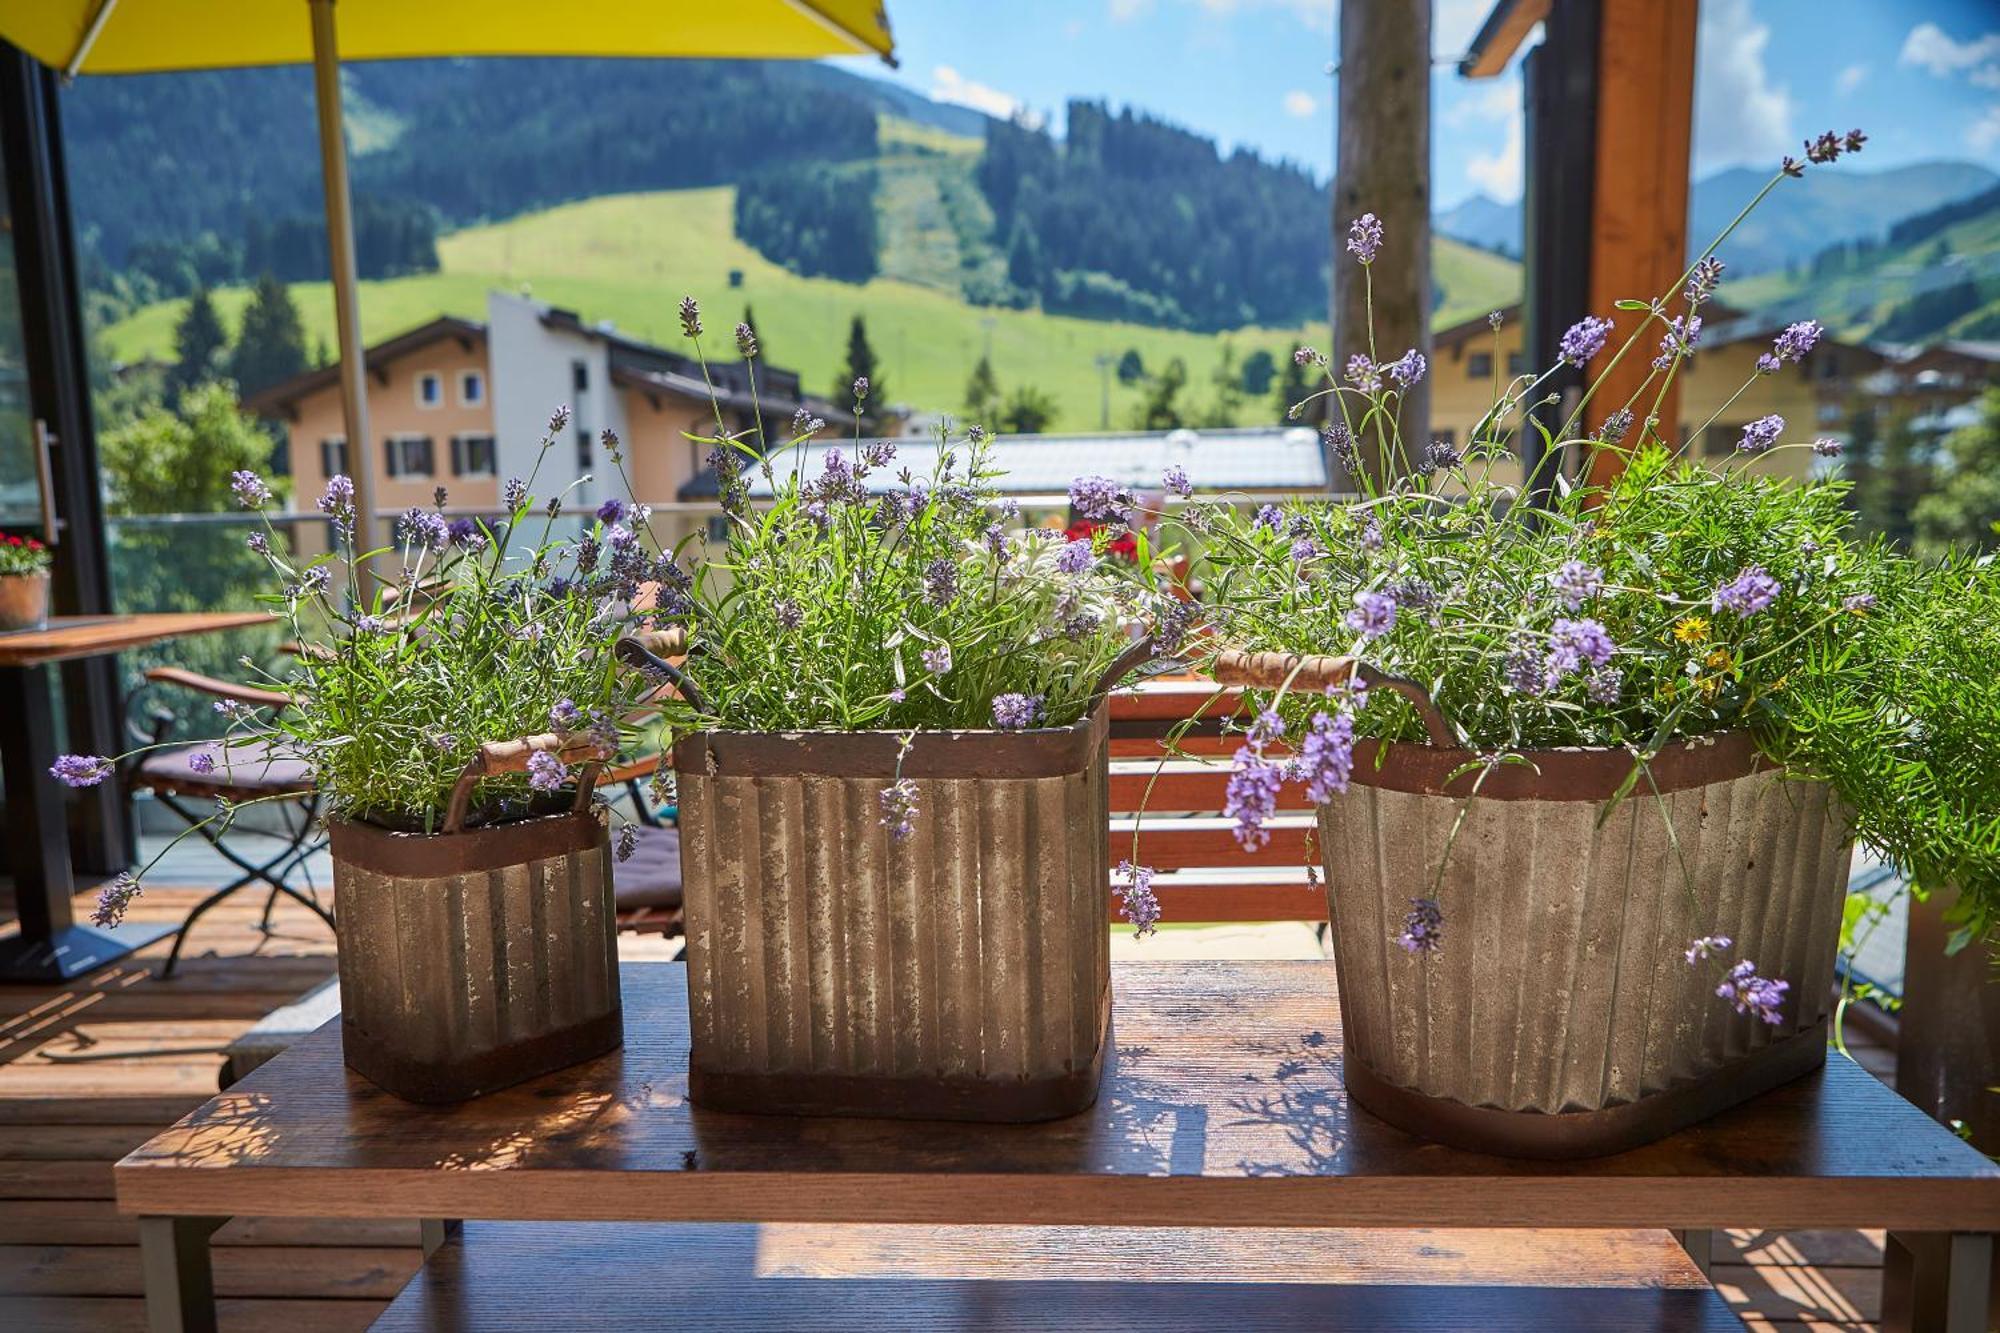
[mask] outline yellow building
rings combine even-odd
[[[1881,356],[1867,348],[1823,339],[1804,359],[1768,375],[1756,374],[1755,360],[1768,349],[1777,329],[1720,306],[1711,306],[1709,321],[1694,355],[1681,368],[1679,447],[1696,459],[1716,467],[1732,459],[1746,423],[1775,413],[1786,421],[1783,444],[1806,444],[1821,436],[1844,437],[1847,399],[1880,364]],[[1512,378],[1532,373],[1524,353],[1524,322],[1517,304],[1505,309],[1497,332],[1484,317],[1439,331],[1434,337],[1430,379],[1432,437],[1461,445]],[[1754,470],[1801,479],[1811,471],[1814,455],[1807,449],[1783,449],[1749,463]],[[1519,481],[1518,449],[1514,460],[1494,463],[1492,479],[1512,484]],[[1518,412],[1508,426],[1518,433],[1522,424]]]

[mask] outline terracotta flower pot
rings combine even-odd
[[[1361,1106],[1415,1134],[1483,1151],[1558,1159],[1616,1152],[1672,1132],[1819,1066],[1824,1060],[1831,987],[1849,863],[1849,831],[1826,783],[1792,780],[1761,757],[1748,733],[1734,732],[1671,743],[1600,827],[1602,809],[1633,771],[1625,750],[1577,749],[1528,753],[1532,765],[1498,765],[1479,782],[1469,751],[1436,745],[1357,743],[1350,789],[1319,809],[1319,830],[1341,1001],[1347,1086]],[[1776,1025],[1735,1009],[1716,989],[1737,959],[1788,986]],[[1398,947],[1418,900],[1435,898],[1436,949]],[[1689,963],[1690,942],[1722,934],[1731,948]],[[1462,809],[1466,815],[1439,877],[1439,862]]]
[[[32,573],[0,574],[0,632],[46,628],[49,596],[49,573],[45,570]]]

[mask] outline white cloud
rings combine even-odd
[[[1965,42],[1955,40],[1934,23],[1926,22],[1915,26],[1907,36],[1899,58],[1901,64],[1920,67],[1939,77],[1946,77],[1959,71],[1983,64],[2000,56],[2000,32],[1991,32]]]
[[[1721,167],[1740,164],[1771,165],[1798,147],[1791,128],[1795,105],[1787,87],[1773,85],[1765,60],[1772,29],[1755,20],[1748,0],[1713,0],[1702,7],[1699,31],[1693,144],[1696,174],[1704,175]]]
[[[1151,7],[1151,0],[1109,0],[1109,12],[1112,19],[1118,22],[1125,22],[1137,18]]]
[[[1305,119],[1311,117],[1317,109],[1318,103],[1314,96],[1302,90],[1294,89],[1284,95],[1283,106],[1286,113],[1295,118]]]
[[[2000,63],[1978,67],[1968,76],[1971,83],[1980,88],[2000,91]]]
[[[1470,47],[1486,16],[1493,7],[1492,0],[1435,0],[1432,16],[1432,49],[1437,59],[1457,60]],[[1533,43],[1523,43],[1522,50],[1526,50]]]
[[[935,101],[965,106],[1001,119],[1010,119],[1025,112],[1023,103],[1012,95],[964,76],[952,66],[940,65],[934,68],[929,97]],[[1027,113],[1027,119],[1034,120],[1032,113]]]
[[[1467,177],[1483,192],[1502,202],[1510,202],[1521,197],[1523,181],[1524,131],[1522,117],[1516,116],[1508,121],[1505,143],[1496,154],[1476,153],[1468,160],[1465,170]]]
[[[1965,135],[1966,142],[1977,151],[1984,152],[2000,146],[2000,103],[1987,107],[1981,117],[1967,128]]]
[[[1849,94],[1858,89],[1865,80],[1869,72],[1869,67],[1864,63],[1857,63],[1848,66],[1841,70],[1835,81],[1837,91],[1842,94]]]
[[[1496,125],[1508,118],[1519,118],[1523,113],[1522,87],[1518,74],[1510,74],[1504,77],[1475,82],[1453,80],[1448,91],[1454,94],[1438,118],[1446,128],[1459,129],[1482,125]]]

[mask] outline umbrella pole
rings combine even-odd
[[[314,84],[325,201],[331,282],[335,311],[347,468],[355,487],[356,551],[369,551],[376,547],[376,508],[365,390],[366,370],[359,320],[356,262],[346,148],[344,143],[339,59],[334,0],[308,0],[312,26]],[[368,599],[374,591],[366,570],[359,570],[361,596]]]

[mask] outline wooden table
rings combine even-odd
[[[173,925],[129,925],[109,930],[73,922],[74,889],[62,786],[48,771],[56,757],[55,714],[50,667],[64,662],[107,655],[174,639],[270,623],[270,614],[259,612],[169,613],[91,617],[52,617],[45,631],[0,634],[0,770],[5,774],[8,846],[20,929],[0,941],[0,982],[49,983],[68,979],[101,967],[174,931]]]
[[[202,1327],[213,1317],[205,1236],[233,1214],[517,1220],[1394,1228],[1885,1228],[1944,1236],[1940,1328],[1985,1328],[1992,1235],[2000,1226],[2000,1169],[1845,1058],[1699,1127],[1621,1156],[1567,1164],[1492,1158],[1423,1143],[1350,1106],[1340,1082],[1341,1032],[1331,965],[1286,962],[1121,964],[1114,971],[1113,1055],[1096,1108],[1072,1119],[1025,1127],[771,1118],[700,1112],[685,1101],[688,1042],[682,965],[625,964],[625,1049],[472,1103],[443,1109],[405,1105],[343,1070],[336,1020],[121,1161],[114,1170],[120,1212],[139,1215],[154,1328]]]

